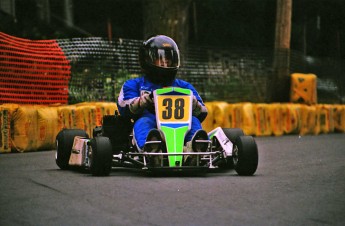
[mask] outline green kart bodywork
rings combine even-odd
[[[159,129],[163,132],[165,139],[167,153],[172,155],[168,156],[169,164],[170,167],[178,167],[182,166],[183,159],[183,155],[175,155],[178,154],[182,154],[184,149],[184,142],[185,136],[190,129],[191,125],[191,121],[192,113],[191,109],[192,107],[192,100],[193,94],[191,90],[187,89],[180,88],[174,87],[159,89],[154,92],[154,102],[157,103],[155,106],[156,113],[157,127]],[[172,98],[177,97],[179,98]]]

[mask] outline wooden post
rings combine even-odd
[[[292,0],[277,0],[277,5],[276,22],[274,54],[273,67],[273,78],[270,87],[271,98],[271,102],[289,102],[290,82],[290,48],[291,26],[292,4]]]

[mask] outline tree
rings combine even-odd
[[[184,49],[188,41],[189,29],[189,8],[191,4],[192,0],[145,0],[143,7],[144,27],[144,39],[151,35],[159,34],[163,34],[168,36],[174,39],[179,45],[180,49]]]
[[[274,54],[273,71],[274,69],[272,83],[270,87],[271,98],[270,98],[272,102],[289,102],[290,79],[289,75],[290,73],[290,50],[291,28],[292,2],[292,0],[277,0],[276,24],[275,39]]]

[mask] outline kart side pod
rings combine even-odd
[[[224,131],[221,127],[218,127],[208,133],[209,138],[215,142],[218,142],[224,151],[224,158],[232,156],[233,144],[227,136]]]
[[[73,144],[69,161],[69,165],[82,166],[89,166],[88,150],[89,146],[89,139],[84,137],[77,136],[73,138],[75,139],[74,140]]]

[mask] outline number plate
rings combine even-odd
[[[163,95],[159,95],[158,97],[157,95],[158,117],[160,123],[175,123],[188,122],[190,119],[191,114],[190,110],[191,98],[190,96]]]

